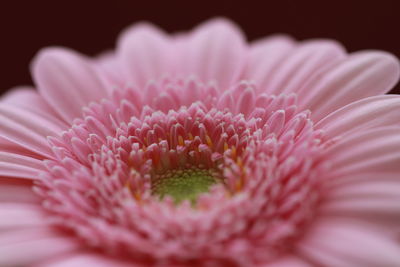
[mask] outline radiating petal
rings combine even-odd
[[[388,127],[384,128],[373,129],[349,136],[338,141],[325,151],[324,153],[332,167],[332,170],[329,174],[329,176],[336,177],[343,174],[356,173],[380,172],[398,174],[400,171],[400,147],[400,127]]]
[[[126,30],[121,36],[118,41],[118,55],[124,76],[127,82],[142,89],[150,80],[158,79],[167,74],[172,70],[169,67],[176,58],[171,58],[172,49],[170,41],[166,35],[159,29],[147,23],[143,23],[134,26]]]
[[[38,115],[39,115],[57,125],[61,128],[67,128],[68,124],[64,121],[62,119],[48,104],[38,93],[34,88],[30,87],[19,87],[12,89],[1,98],[0,101],[9,105],[17,106],[23,109],[33,112]]]
[[[299,249],[306,258],[313,260],[316,264],[329,267],[354,267],[363,266],[367,267],[384,266],[400,266],[400,247],[396,240],[385,235],[373,228],[362,224],[351,222],[342,222],[337,220],[333,221],[332,220],[318,223],[313,225],[312,229],[304,239],[299,242]]]
[[[295,43],[290,37],[278,35],[259,40],[253,43],[250,48],[248,60],[246,68],[243,75],[241,79],[252,80],[256,83],[258,91],[266,91],[269,89],[268,84],[269,81],[274,74],[276,70],[276,68],[281,62],[295,47]]]
[[[6,178],[0,177],[0,203],[39,203],[41,200],[37,194],[33,192],[32,187],[33,186],[32,181],[23,179],[10,178]]]
[[[9,231],[5,233],[0,233],[0,266],[23,266],[32,265],[40,261],[46,260],[52,257],[65,254],[79,249],[80,244],[76,239],[64,236],[58,232],[49,228],[38,229],[34,227],[35,228],[27,228],[22,230]]]
[[[9,231],[13,229],[22,228],[44,226],[49,225],[49,221],[46,216],[46,213],[40,204],[18,203],[0,203],[0,233],[5,230]]]
[[[277,260],[267,264],[261,266],[270,267],[310,267],[314,266],[300,258],[301,257],[295,256],[290,255],[288,256],[283,256]]]
[[[0,176],[5,177],[12,177],[32,179],[38,179],[38,172],[45,169],[42,161],[31,157],[7,152],[0,152]]]
[[[121,88],[125,86],[126,82],[123,77],[123,72],[122,67],[118,60],[117,54],[113,51],[107,51],[95,57],[95,66],[97,70],[98,68],[99,73],[103,78],[105,85],[108,89]]]
[[[55,124],[41,116],[23,109],[2,103],[0,103],[0,121],[2,122],[0,126],[0,136],[8,141],[45,157],[52,157],[52,153],[46,139],[47,136],[56,136],[64,130],[59,125]]]
[[[389,53],[374,51],[354,53],[339,63],[329,68],[322,71],[316,75],[299,90],[299,106],[303,109],[310,109],[312,112],[312,117],[314,121],[318,121],[331,112],[341,107],[357,100],[371,96],[383,94],[389,91],[398,81],[400,70],[398,59]]]
[[[246,55],[244,44],[244,39],[243,35],[238,28],[229,21],[222,19],[214,19],[199,26],[188,38],[181,55],[182,60],[181,65],[181,73],[186,76],[196,75],[200,80],[206,83],[212,81],[216,81],[219,87],[227,90],[233,83],[239,79],[243,67],[245,63]]]
[[[64,119],[68,122],[72,122],[76,118],[81,117],[82,114],[81,109],[92,101],[98,101],[108,95],[108,90],[104,85],[95,68],[90,61],[77,53],[67,49],[61,48],[48,48],[43,50],[37,55],[32,64],[32,75],[40,93],[52,108]]]
[[[264,73],[265,77],[268,77],[260,89],[268,93],[278,95],[281,93],[297,92],[309,80],[318,72],[345,58],[346,53],[345,52],[341,45],[333,41],[323,40],[316,40],[312,41],[303,42],[280,59],[280,62],[274,66],[272,73]],[[263,60],[268,61],[268,57]]]
[[[400,96],[396,95],[384,95],[380,96],[369,97],[355,102],[345,106],[335,111],[317,123],[315,127],[319,129],[322,129],[332,138],[336,137],[364,131],[368,129],[394,125],[400,125],[400,119],[399,115],[400,111]]]
[[[324,195],[324,201],[321,205],[321,210],[327,214],[350,215],[368,217],[378,217],[381,221],[386,223],[388,219],[397,221],[400,217],[400,179],[399,179],[400,167],[400,127],[388,127],[384,128],[372,129],[363,132],[347,136],[326,150],[325,155],[331,165],[331,170],[323,176],[324,182],[327,190]]]
[[[63,256],[65,257],[60,257],[54,260],[51,260],[33,267],[84,267],[88,266],[105,267],[143,267],[147,264],[135,264],[131,262],[125,262],[119,259],[114,258],[99,254],[84,252],[74,253]]]

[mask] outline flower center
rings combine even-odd
[[[208,192],[211,186],[221,181],[220,180],[219,173],[213,169],[203,169],[196,167],[192,167],[185,169],[179,169],[169,170],[160,175],[155,175],[152,180],[152,187],[151,185],[152,194],[157,196],[161,199],[168,195],[172,197],[177,205],[184,200],[188,200],[192,203],[194,203],[200,194]]]

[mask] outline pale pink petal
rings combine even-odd
[[[91,266],[102,267],[144,267],[149,265],[143,264],[135,264],[131,262],[125,262],[119,259],[110,257],[104,255],[87,252],[81,251],[83,252],[68,254],[63,257],[58,257],[57,259],[48,261],[41,264],[36,265],[33,267],[87,267]]]
[[[380,220],[374,220],[378,222],[383,226],[390,225],[390,222],[397,221],[400,219],[400,197],[389,191],[387,196],[383,196],[375,195],[372,190],[369,195],[351,199],[342,199],[328,200],[323,204],[321,204],[321,210],[323,210],[322,214],[339,216],[344,217],[372,218],[378,219]]]
[[[107,51],[95,57],[95,67],[99,70],[99,75],[103,78],[105,85],[108,89],[120,88],[124,86],[126,81],[125,82],[122,74],[123,72],[121,65],[118,60],[117,55],[114,51]]]
[[[325,152],[332,169],[325,176],[326,190],[321,208],[327,214],[374,216],[381,216],[382,221],[391,218],[397,220],[400,218],[400,182],[398,174],[400,173],[400,133],[400,127],[391,127],[387,128],[372,129],[359,133],[347,136],[331,147]]]
[[[387,173],[392,173],[394,176],[400,172],[400,148],[400,127],[388,127],[384,128],[373,129],[358,133],[339,140],[324,152],[325,155],[329,160],[330,165],[331,163],[332,171],[328,173],[330,177],[338,177],[343,174],[356,173],[382,172]]]
[[[49,225],[49,221],[44,210],[40,204],[16,203],[0,203],[0,233],[5,230],[9,231],[13,229],[20,228],[34,227],[43,226]]]
[[[198,77],[201,81],[206,82],[216,81],[220,88],[227,89],[231,86],[233,82],[239,80],[246,57],[246,53],[244,45],[244,37],[238,28],[229,21],[222,19],[214,19],[199,26],[188,38],[181,55],[182,62],[180,72],[184,77],[193,75]]]
[[[284,59],[295,47],[295,43],[290,37],[278,35],[259,40],[253,43],[250,48],[248,61],[242,79],[246,79],[251,80],[255,82],[259,91],[266,91],[268,87],[268,84],[271,78],[274,74],[278,66]]]
[[[4,139],[6,138],[0,136],[0,143],[1,149],[3,152],[7,152],[16,154],[20,154],[25,156],[29,156],[35,158],[43,158],[43,156],[30,150],[31,149],[21,146],[21,145],[7,139]],[[1,130],[1,126],[0,128]]]
[[[66,237],[54,230],[47,228],[40,230],[34,227],[35,228],[27,228],[23,230],[16,230],[0,234],[0,266],[23,266],[32,265],[40,261],[46,260],[52,257],[65,254],[76,250],[80,248],[80,244],[75,238]]]
[[[264,265],[260,265],[260,266],[269,267],[313,267],[313,265],[309,263],[297,256],[294,256],[290,255],[288,256],[283,256],[279,259],[270,263]]]
[[[26,149],[46,157],[52,157],[52,153],[46,139],[47,136],[57,136],[63,130],[59,125],[55,124],[41,116],[23,109],[2,103],[0,103],[0,118],[1,122],[0,129],[0,136],[10,142],[23,147]]]
[[[397,222],[400,220],[400,183],[397,174],[393,173],[390,176],[385,173],[368,174],[362,173],[358,176],[358,181],[354,182],[354,174],[348,179],[345,177],[340,177],[341,180],[348,180],[338,184],[331,185],[324,196],[324,200],[320,206],[321,214],[331,216],[349,217],[356,218],[375,223],[379,226],[394,230],[399,230],[399,226]]]
[[[354,102],[339,109],[330,114],[317,123],[315,127],[319,129],[322,129],[332,138],[366,130],[372,128],[395,125],[400,125],[400,96],[396,95],[384,95],[380,96],[370,97]]]
[[[39,94],[34,88],[30,87],[19,87],[12,89],[1,98],[0,101],[7,104],[17,106],[23,109],[33,112],[38,115],[39,115],[57,125],[61,128],[67,128],[68,124],[57,114]]]
[[[30,180],[11,178],[6,178],[0,177],[0,203],[39,203],[41,200],[37,194],[33,192],[32,187],[32,183]]]
[[[323,40],[315,40],[302,43],[290,52],[275,66],[272,74],[264,74],[269,77],[264,86],[266,86],[259,89],[271,94],[279,95],[280,93],[297,92],[309,80],[318,72],[328,67],[344,58],[346,54],[341,45],[333,41]],[[266,57],[265,60],[269,60]]]
[[[398,81],[400,69],[398,59],[389,53],[374,51],[369,52],[359,52],[351,54],[349,57],[329,68],[322,71],[316,75],[298,91],[301,97],[299,97],[299,106],[303,109],[310,109],[312,112],[312,117],[314,121],[318,121],[331,112],[341,107],[350,103],[366,97],[383,94],[389,91]]]
[[[90,61],[77,53],[67,49],[59,48],[48,48],[41,51],[36,57],[32,64],[32,74],[39,91],[43,97],[56,112],[64,119],[68,122],[72,122],[72,120],[82,115],[81,109],[92,101],[100,100],[108,95],[108,90],[104,85],[96,70]]]
[[[6,152],[0,152],[0,176],[5,177],[13,177],[31,179],[38,179],[38,172],[45,169],[45,168],[41,160],[36,159],[28,156],[23,156],[23,155]]]
[[[124,76],[127,82],[142,89],[149,81],[160,78],[171,71],[169,67],[176,58],[171,58],[171,42],[165,34],[159,29],[149,24],[143,23],[126,30],[121,36],[118,41],[118,55]]]
[[[363,266],[367,267],[386,266],[400,266],[400,247],[395,239],[389,237],[373,228],[363,224],[351,222],[334,220],[330,220],[314,224],[306,237],[299,242],[299,249],[304,256],[319,265],[330,267],[354,267]]]

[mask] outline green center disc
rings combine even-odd
[[[157,175],[156,179],[153,180],[152,185],[152,194],[159,196],[162,200],[166,195],[170,196],[174,199],[176,204],[188,199],[193,204],[201,193],[209,192],[210,187],[218,182],[217,176],[213,170],[194,168],[189,169],[183,169],[169,170],[165,173],[161,175]]]

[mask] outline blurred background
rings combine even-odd
[[[249,41],[274,33],[287,33],[300,40],[318,37],[337,39],[350,51],[366,49],[379,49],[388,51],[400,57],[400,38],[399,34],[400,16],[400,1],[367,1],[298,1],[294,0],[264,1],[173,1],[63,1],[16,1],[2,1],[0,5],[0,71],[0,91],[4,92],[14,86],[32,84],[29,72],[29,63],[37,51],[42,47],[54,45],[66,46],[89,55],[94,55],[112,47],[119,32],[129,24],[144,20],[157,24],[169,32],[187,30],[206,19],[216,16],[225,16],[239,24],[246,33]],[[400,87],[398,86],[391,92],[400,93]]]

